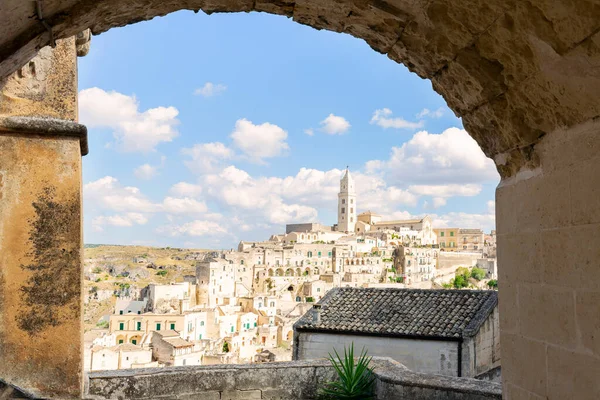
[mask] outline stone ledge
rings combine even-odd
[[[58,119],[54,118],[12,116],[10,117],[0,117],[0,134],[11,134],[9,133],[62,137],[76,137],[80,139],[81,155],[84,156],[89,152],[86,126],[69,120]]]
[[[316,398],[317,390],[323,383],[335,377],[335,373],[327,359],[255,364],[217,365],[156,368],[91,372],[86,377],[86,387],[87,399],[142,399],[151,398],[170,399],[191,398],[209,393],[215,397],[218,392],[222,398],[238,398],[235,396],[252,394],[255,398],[269,399],[304,400]],[[391,393],[411,393],[410,400],[429,400],[451,395],[453,399],[468,400],[498,400],[502,398],[501,385],[496,383],[466,378],[458,378],[419,373],[408,370],[405,366],[389,358],[381,357],[374,357],[372,363],[376,377],[375,390],[378,398],[383,399]]]

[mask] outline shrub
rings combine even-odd
[[[352,342],[349,349],[344,348],[344,355],[343,359],[334,348],[335,357],[329,353],[329,359],[338,376],[338,381],[327,382],[320,391],[321,398],[326,399],[350,399],[360,400],[373,399],[373,386],[375,379],[372,368],[368,367],[372,358],[367,356],[367,351],[363,348],[360,355],[356,361],[354,358],[354,346]]]
[[[96,267],[91,271],[95,274],[99,274],[103,272],[102,268],[97,266],[98,267]]]
[[[156,275],[158,275],[162,277],[165,277],[167,275],[168,271],[164,270],[161,270],[157,272]]]
[[[96,324],[96,327],[103,329],[105,329],[109,328],[109,321],[101,321]]]
[[[496,289],[498,288],[498,284],[497,280],[493,279],[489,281],[488,282],[487,284],[490,289]]]
[[[224,353],[228,353],[229,351],[229,346],[228,342],[224,342],[223,345],[222,350]]]
[[[479,281],[485,278],[486,273],[483,269],[475,267],[471,271],[471,277]]]
[[[313,297],[306,297],[305,301],[308,302],[313,303],[311,302],[315,302],[314,301]]]

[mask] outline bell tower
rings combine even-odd
[[[351,176],[348,167],[347,167],[343,176],[340,182],[340,191],[338,195],[338,231],[343,232],[354,232],[357,220],[356,215],[356,198],[354,181]]]

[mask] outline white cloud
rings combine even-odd
[[[463,212],[451,212],[443,215],[432,215],[432,221],[435,228],[453,227],[472,228],[480,228],[484,230],[484,232],[489,232],[495,228],[495,214],[493,213],[475,214]]]
[[[202,192],[202,186],[200,185],[183,182],[180,182],[175,184],[169,189],[169,193],[179,197],[198,197]]]
[[[222,143],[218,142],[211,143],[196,144],[191,148],[186,148],[182,149],[182,154],[192,157],[183,163],[193,172],[199,174],[216,170],[222,168],[224,159],[225,160],[231,159],[234,155],[235,152]]]
[[[93,205],[101,208],[119,212],[160,212],[162,208],[160,204],[156,204],[152,202],[143,195],[137,187],[125,187],[121,185],[115,177],[107,176],[84,185],[84,197],[86,201]]]
[[[178,111],[175,107],[158,107],[149,109],[143,112],[139,112],[139,104],[135,96],[129,96],[113,91],[107,92],[96,87],[79,91],[79,114],[81,122],[91,128],[109,128],[113,130],[113,134],[119,148],[127,152],[152,152],[160,143],[172,141],[178,134],[176,127],[180,123],[177,119]]]
[[[309,128],[304,130],[304,133],[310,136],[313,136],[314,135],[314,131],[313,128]]]
[[[211,82],[207,82],[202,86],[204,87],[199,88],[194,91],[194,95],[201,95],[204,97],[209,97],[214,96],[220,94],[226,90],[228,86],[218,83],[220,84],[214,84]]]
[[[443,197],[434,197],[433,200],[433,208],[438,208],[443,206],[447,204],[447,199]]]
[[[101,226],[106,225],[121,227],[130,227],[134,225],[143,225],[148,222],[148,218],[144,215],[140,213],[126,213],[124,214],[120,214],[108,216],[100,216],[93,218],[92,222],[92,226],[98,230],[102,230]]]
[[[322,127],[321,130],[330,135],[341,134],[345,133],[351,126],[349,122],[343,117],[334,115],[335,114],[329,114],[329,116],[319,123]]]
[[[419,185],[441,185],[447,187],[443,190],[458,190],[456,185],[473,184],[499,181],[499,176],[492,160],[486,157],[475,140],[469,136],[465,130],[457,128],[450,128],[439,134],[432,134],[425,131],[418,132],[407,142],[400,147],[393,147],[389,160],[374,160],[367,162],[365,166],[367,173],[373,173],[382,174],[390,185],[400,185],[413,183]],[[478,188],[469,185],[462,190],[474,192]]]
[[[375,124],[384,128],[385,129],[389,128],[404,129],[416,129],[420,128],[424,126],[424,121],[413,122],[407,121],[400,117],[392,118],[392,111],[387,108],[379,109],[374,112],[370,123]]]
[[[229,234],[227,230],[217,222],[206,220],[195,220],[179,225],[169,226],[158,228],[156,232],[165,233],[171,236],[179,236],[183,235],[192,236],[221,236]]]
[[[440,118],[444,115],[446,111],[446,107],[441,107],[434,111],[428,110],[430,109],[425,108],[416,115],[416,118],[420,119],[425,117],[432,118]]]
[[[441,197],[466,196],[474,196],[479,194],[482,190],[482,186],[478,184],[450,184],[448,185],[411,185],[408,189],[412,192],[418,195],[423,195]]]
[[[156,174],[158,169],[158,167],[154,166],[150,166],[152,165],[146,163],[138,167],[134,170],[134,175],[139,179],[145,180],[149,180],[153,178]]]
[[[495,214],[495,210],[496,212],[495,205],[495,201],[491,200],[487,202],[488,212],[488,213],[496,215]]]
[[[207,211],[208,209],[205,203],[196,200],[191,198],[180,198],[166,197],[163,201],[163,210],[168,213],[175,214],[192,214],[203,213]]]
[[[282,156],[289,148],[286,140],[288,135],[287,132],[278,126],[267,122],[259,125],[255,125],[250,121],[246,119],[241,119],[236,121],[235,128],[230,137],[233,141],[234,145],[245,153],[252,161],[262,163],[264,158],[268,158]]]

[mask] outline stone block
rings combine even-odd
[[[501,330],[502,360],[502,379],[505,386],[509,384],[515,385],[543,397],[546,395],[546,344],[541,342],[528,339],[518,335],[507,334]]]
[[[508,400],[547,400],[547,397],[543,397],[531,392],[527,391],[512,384],[507,384],[503,389],[503,393],[504,397]]]
[[[200,400],[198,399],[205,400],[221,400],[221,393],[217,391],[204,391],[200,393],[186,394],[181,394],[172,398],[175,400]]]
[[[572,217],[574,225],[589,224],[600,223],[600,178],[598,162],[595,158],[594,159],[571,166],[571,181],[570,192],[572,204]]]
[[[576,226],[571,228],[570,233],[569,244],[572,256],[571,263],[574,269],[579,275],[579,287],[597,290],[600,286],[600,268],[597,261],[600,260],[600,224],[592,224],[594,225]]]
[[[498,293],[499,301],[499,309],[500,327],[504,333],[519,333],[519,318],[518,313],[514,311],[518,309],[518,284],[513,279],[508,280],[500,276],[499,280],[501,283],[501,287]]]
[[[514,202],[513,194],[515,190],[514,185],[501,185],[496,190],[496,216],[497,238],[498,239],[503,235],[510,235],[517,231],[518,223],[516,208]]]
[[[262,400],[262,394],[261,390],[233,390],[231,391],[225,391],[221,392],[221,400]]]
[[[600,290],[596,291],[576,291],[576,303],[575,301],[577,323],[581,340],[581,344],[588,350],[592,351],[597,357],[600,357]]]
[[[510,235],[501,235],[497,237],[497,244],[498,262],[501,266],[498,271],[500,279],[503,283],[520,281],[525,282],[537,283],[541,282],[543,278],[544,264],[542,260],[542,251],[541,234],[538,232],[521,233],[517,233]]]
[[[528,337],[570,348],[575,348],[577,341],[577,336],[575,324],[574,290],[566,289],[544,285],[520,283],[518,287],[519,293],[519,308],[520,332]]]
[[[548,388],[547,396],[548,400],[563,400],[567,399],[586,400],[597,400],[600,393],[600,358],[574,352],[551,346],[549,346],[547,363],[548,373],[548,378],[547,382]]]

